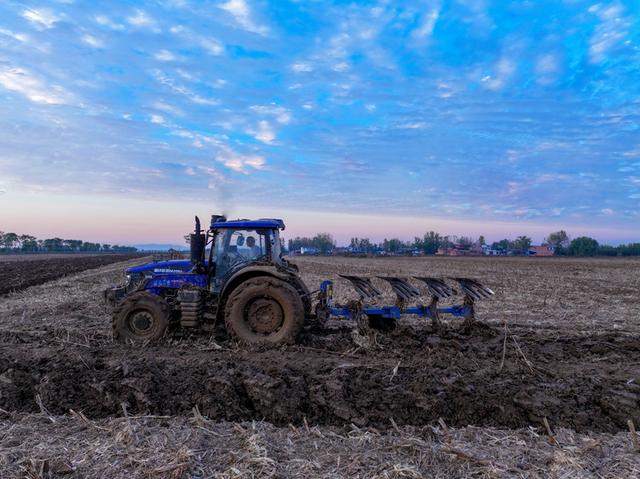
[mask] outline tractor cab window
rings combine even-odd
[[[271,230],[238,230],[229,228],[220,231],[215,247],[216,277],[221,278],[226,275],[229,271],[245,263],[267,258],[271,250]]]

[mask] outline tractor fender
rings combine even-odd
[[[259,276],[271,276],[282,280],[290,284],[299,292],[305,309],[305,316],[311,312],[311,300],[309,290],[300,277],[294,274],[284,271],[280,268],[269,265],[256,265],[243,268],[232,275],[226,282],[220,294],[220,299],[217,310],[220,317],[224,312],[224,305],[230,293],[240,284],[249,279]]]

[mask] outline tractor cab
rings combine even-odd
[[[211,244],[208,263],[211,280],[211,291],[219,292],[229,277],[239,270],[247,267],[250,263],[265,264],[281,264],[283,261],[281,257],[281,245],[279,233],[280,229],[284,229],[284,223],[281,219],[241,220],[226,221],[223,217],[213,216],[211,225],[206,242]]]

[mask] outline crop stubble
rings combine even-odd
[[[475,277],[497,291],[495,299],[480,304],[479,316],[493,328],[468,335],[455,333],[455,322],[448,323],[452,330],[441,336],[432,332],[429,323],[410,321],[390,335],[378,336],[370,348],[361,348],[354,343],[349,325],[334,323],[327,329],[306,328],[298,345],[273,350],[237,348],[234,344],[204,336],[188,338],[171,337],[163,344],[142,349],[111,343],[108,313],[98,304],[99,291],[120,276],[121,263],[19,292],[0,300],[0,407],[12,415],[26,415],[45,410],[52,416],[80,410],[91,420],[104,420],[122,415],[123,404],[129,414],[190,415],[194,405],[208,419],[228,421],[266,420],[277,426],[314,424],[322,428],[346,427],[375,428],[385,432],[395,424],[404,431],[408,427],[426,427],[441,418],[451,427],[513,428],[539,427],[546,416],[554,427],[566,427],[584,434],[599,432],[619,433],[626,429],[628,418],[640,425],[640,313],[637,295],[640,285],[637,260],[400,258],[382,259],[297,258],[303,276],[311,287],[346,270],[359,274],[396,274]],[[346,284],[336,280],[338,298],[349,296]]]

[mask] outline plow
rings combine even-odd
[[[457,283],[463,296],[462,303],[439,308],[439,302],[453,297],[459,293],[442,279],[431,277],[413,277],[423,285],[429,297],[428,303],[419,300],[424,297],[421,290],[404,278],[388,276],[376,276],[388,284],[397,297],[394,305],[380,305],[379,300],[383,293],[369,278],[358,276],[341,274],[340,277],[348,281],[360,297],[343,305],[334,302],[333,293],[334,283],[328,279],[321,283],[316,308],[316,315],[319,321],[323,322],[330,318],[353,319],[366,327],[387,331],[394,329],[399,319],[404,316],[414,316],[420,318],[430,319],[436,331],[442,329],[441,314],[464,318],[465,325],[470,325],[475,319],[475,303],[479,300],[489,298],[496,293],[474,280],[467,278],[449,278]]]
[[[208,230],[203,231],[197,216],[194,231],[190,236],[190,259],[155,262],[129,268],[126,272],[126,283],[106,290],[103,297],[113,307],[112,322],[114,339],[124,342],[144,342],[160,340],[170,328],[190,331],[224,329],[228,335],[244,343],[274,345],[294,342],[307,321],[355,319],[359,327],[387,331],[393,330],[401,317],[410,316],[430,320],[435,330],[441,330],[443,316],[463,318],[464,324],[469,325],[475,321],[475,305],[477,301],[491,297],[495,292],[472,279],[456,277],[447,279],[456,283],[456,290],[441,278],[418,276],[413,278],[419,286],[400,276],[376,276],[377,281],[390,287],[396,297],[394,304],[382,304],[383,293],[370,278],[344,274],[339,276],[351,284],[358,297],[340,305],[334,298],[334,283],[330,280],[322,281],[318,290],[311,292],[300,276],[298,268],[283,256],[280,232],[286,227],[281,219],[235,220],[229,221],[222,215],[213,215]],[[459,304],[440,306],[443,301],[451,302],[458,293],[463,297]]]

